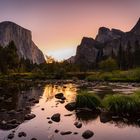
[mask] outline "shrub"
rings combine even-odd
[[[110,57],[110,58],[107,59],[102,61],[99,63],[99,67],[101,70],[108,71],[112,71],[117,69],[118,68],[116,60]]]
[[[139,98],[135,95],[130,95],[132,96],[128,95],[130,96],[121,95],[117,94],[119,95],[110,95],[104,98],[103,103],[104,107],[109,111],[117,115],[124,116],[133,116],[135,114],[139,114],[140,112],[140,98]]]
[[[81,92],[77,94],[76,101],[76,106],[80,108],[85,108],[86,107],[94,110],[95,109],[101,105],[100,98],[93,93],[89,93],[85,91],[79,91]]]

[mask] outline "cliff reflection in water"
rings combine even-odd
[[[0,128],[2,129],[6,129],[6,130],[15,128],[21,124],[21,123],[25,121],[25,119],[26,115],[31,113],[31,106],[33,106],[39,99],[42,94],[43,90],[39,87],[29,87],[25,85],[27,84],[21,86],[21,83],[17,84],[11,83],[6,84],[7,87],[3,86],[0,91]]]
[[[100,125],[101,124],[106,123],[106,125],[111,125],[119,128],[130,127],[128,126],[138,127],[140,126],[139,122],[131,121],[124,118],[116,118],[112,119],[105,118],[108,116],[101,116],[100,112],[94,112],[86,110],[82,110],[78,111],[70,112],[65,109],[65,105],[69,102],[75,101],[77,90],[76,86],[73,84],[46,84],[45,86],[37,85],[31,85],[27,87],[23,88],[18,88],[22,86],[17,85],[11,88],[7,87],[7,89],[6,90],[3,86],[0,90],[0,128],[3,129],[11,129],[15,128],[24,122],[26,114],[31,114],[29,113],[34,112],[37,117],[35,121],[38,127],[40,122],[39,122],[41,117],[46,119],[47,115],[49,117],[54,114],[53,113],[57,111],[61,114],[62,120],[66,120],[69,119],[72,125],[75,121],[79,121],[83,123],[83,124],[87,126],[91,124],[93,122],[95,122]],[[55,98],[55,94],[57,94],[58,93],[63,93],[66,98],[66,101],[62,104],[60,104],[59,100]],[[67,122],[63,121],[63,124],[61,124],[64,128],[67,127],[72,127],[70,126],[66,126]],[[41,107],[47,108],[45,111],[40,113]],[[71,113],[72,115],[66,117],[65,115]],[[109,120],[107,121],[104,122],[104,119],[105,119]],[[2,125],[6,123],[8,124],[6,125]],[[47,126],[48,125],[45,126],[45,130]]]

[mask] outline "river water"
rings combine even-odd
[[[94,140],[140,140],[140,129],[139,125],[127,122],[117,121],[118,122],[111,121],[104,123],[100,121],[100,116],[97,115],[90,112],[86,112],[85,114],[78,114],[74,112],[70,112],[65,109],[65,105],[70,102],[75,101],[76,96],[77,92],[77,85],[70,83],[68,84],[63,84],[59,85],[51,84],[47,84],[43,86],[40,85],[36,87],[32,87],[27,90],[20,91],[11,98],[11,103],[10,101],[5,104],[1,102],[1,109],[6,108],[10,110],[16,110],[25,108],[25,106],[31,106],[31,108],[28,112],[20,113],[16,114],[16,118],[22,122],[20,125],[13,129],[8,130],[1,128],[0,131],[0,140],[8,140],[7,136],[11,133],[14,133],[14,137],[13,140],[29,140],[35,138],[38,140],[83,140],[82,133],[86,130],[90,130],[94,132],[94,136],[89,139]],[[56,113],[61,113],[61,118],[60,122],[56,122],[48,123],[49,119],[46,118],[51,116]],[[62,92],[66,98],[65,103],[60,103],[58,99],[55,98],[55,94],[59,93]],[[32,113],[36,115],[36,117],[30,120],[23,120],[24,113]],[[7,120],[11,118],[2,112],[0,114],[0,121]],[[71,131],[73,134],[63,136],[59,133],[62,131]],[[76,128],[74,124],[75,121],[79,121],[83,124],[81,128]],[[25,132],[27,137],[18,137],[18,132]],[[36,99],[40,102],[32,103],[29,102],[32,98]],[[60,132],[55,133],[56,128]],[[76,135],[73,133],[75,132],[79,133]]]

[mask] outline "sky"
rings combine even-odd
[[[16,23],[32,31],[32,36],[33,40],[38,47],[42,50],[44,54],[51,56],[58,60],[66,59],[73,55],[75,55],[77,46],[79,45],[81,41],[84,36],[89,37],[95,38],[98,32],[99,27],[106,26],[104,27],[120,29],[124,31],[129,31],[135,24],[140,16],[140,0],[0,0],[0,22],[5,21],[11,21]]]

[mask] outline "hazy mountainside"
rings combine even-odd
[[[103,27],[99,28],[98,34],[95,39],[91,38],[84,37],[81,42],[81,43],[77,48],[77,50],[75,58],[75,63],[81,66],[81,68],[85,68],[89,69],[96,68],[98,67],[98,63],[110,57],[111,57],[117,61],[119,68],[124,69],[133,68],[131,67],[139,66],[140,64],[140,62],[138,61],[140,58],[140,18],[137,23],[132,30],[128,32],[124,32],[117,29],[113,29],[111,30],[105,27]]]
[[[29,59],[31,62],[39,64],[45,62],[44,56],[43,54],[34,43],[32,40],[32,38],[31,31],[28,30],[12,22],[6,21],[0,23],[0,45],[4,47],[7,46],[10,41],[14,41],[15,45],[16,45],[18,54],[20,58]]]

